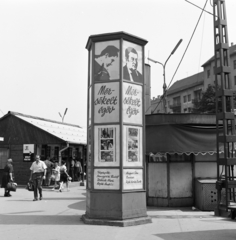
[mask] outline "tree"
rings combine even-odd
[[[193,107],[192,112],[195,113],[215,113],[216,111],[216,96],[215,98],[216,92],[216,86],[209,85],[205,92],[202,93],[202,98],[199,100],[193,100]],[[226,98],[226,111],[228,112],[232,111],[230,109],[230,97]],[[219,99],[218,102],[218,111],[221,112],[222,110],[222,106],[221,99]],[[236,102],[236,96],[234,96],[233,99],[233,107],[235,110]]]
[[[199,99],[194,99],[193,102],[193,107],[192,112],[195,113],[215,113],[216,107],[216,97],[215,99],[216,88],[215,86],[209,85],[205,92],[202,93],[202,98],[198,100]]]

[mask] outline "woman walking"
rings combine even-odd
[[[68,172],[67,174],[66,162],[62,161],[62,164],[60,168],[60,183],[59,192],[62,192],[62,190],[64,187],[63,188],[64,183],[66,183],[67,191],[69,191],[68,179],[69,177]]]
[[[8,159],[7,162],[6,166],[4,168],[3,172],[2,183],[1,188],[5,188],[4,198],[5,197],[11,197],[10,192],[11,191],[7,189],[7,184],[11,181],[13,181],[13,170],[12,161],[13,163],[12,159]]]
[[[54,186],[52,190],[55,190],[57,186],[58,184],[59,186],[60,176],[60,168],[57,161],[56,163],[55,161],[55,167],[52,171],[54,176],[55,176],[54,181],[54,183],[55,181]]]

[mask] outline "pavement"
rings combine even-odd
[[[167,208],[147,207],[147,214],[152,218],[152,223],[135,226],[121,227],[94,225],[87,225],[82,222],[81,217],[86,212],[86,187],[81,185],[77,182],[72,182],[70,186],[70,191],[62,191],[64,192],[53,191],[49,188],[44,188],[42,201],[33,202],[33,192],[29,192],[23,187],[18,187],[17,191],[12,193],[12,197],[3,197],[3,188],[0,192],[0,239],[5,240],[96,240],[110,240],[115,239],[124,240],[128,239],[131,240],[135,239],[139,240],[143,239],[148,240],[208,240],[236,240],[236,220],[214,216],[214,211],[204,211],[192,210],[192,208]]]

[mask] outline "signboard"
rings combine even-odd
[[[143,170],[141,169],[124,169],[123,172],[123,186],[124,190],[141,189],[143,189]]]
[[[119,190],[120,186],[120,176],[119,169],[94,169],[94,189],[108,189],[112,190],[113,189],[115,190]]]
[[[119,122],[119,83],[117,82],[110,82],[112,83],[95,84],[94,97],[94,122],[97,123],[118,122]]]
[[[124,81],[123,88],[123,121],[127,123],[143,124],[142,123],[143,114],[142,110],[143,106],[142,105],[142,86],[133,84],[125,83]]]
[[[123,141],[123,165],[126,166],[143,166],[143,153],[142,148],[143,150],[142,133],[142,127],[132,126],[124,126],[124,137],[125,137]]]
[[[119,129],[120,129],[118,125],[102,125],[100,126],[95,126],[94,140],[95,144],[95,152],[94,165],[97,166],[119,166],[120,160],[120,153],[119,155],[120,150],[119,148],[120,144],[119,143],[120,133]]]
[[[23,161],[28,162],[34,161],[34,144],[24,144],[23,147]]]

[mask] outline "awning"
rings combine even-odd
[[[205,126],[203,125],[174,124],[173,124],[163,124],[159,125],[146,125],[146,154],[158,154],[162,155],[167,153],[190,154],[196,154],[194,155],[203,154],[214,154],[216,151],[216,126],[212,125]]]

